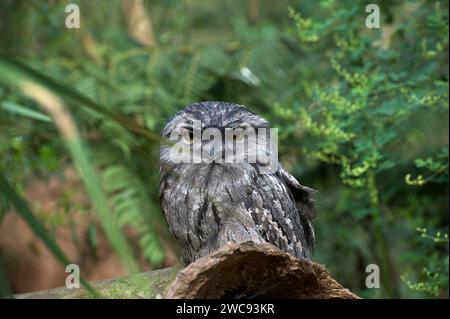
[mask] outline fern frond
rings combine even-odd
[[[152,266],[159,266],[164,261],[165,257],[164,250],[159,239],[156,224],[160,221],[152,217],[152,205],[147,191],[147,187],[134,171],[121,162],[117,155],[107,150],[98,150],[96,154],[96,162],[100,170],[100,174],[103,188],[108,195],[109,200],[113,213],[117,216],[119,224],[122,228],[130,226],[137,231],[139,238],[139,243],[144,257]]]

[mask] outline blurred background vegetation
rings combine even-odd
[[[280,161],[304,184],[319,190],[315,262],[324,263],[339,282],[365,298],[448,298],[448,110],[448,1],[378,1],[381,11],[381,29],[365,28],[367,1],[333,0],[316,1],[260,0],[232,1],[180,0],[44,1],[0,0],[0,295],[64,285],[64,263],[78,263],[85,278],[92,280],[178,264],[177,247],[170,238],[159,208],[158,181],[159,133],[170,116],[189,103],[205,100],[222,100],[243,104],[267,118],[280,131]],[[381,271],[381,289],[366,289],[366,265],[378,264]],[[65,28],[67,4],[80,5],[81,29]]]

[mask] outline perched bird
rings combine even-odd
[[[160,203],[171,233],[181,246],[183,261],[188,264],[208,254],[228,242],[237,242],[252,241],[256,243],[270,243],[297,257],[311,259],[315,240],[312,222],[315,216],[313,195],[314,190],[301,184],[281,166],[277,158],[273,170],[267,170],[267,162],[262,163],[254,153],[260,152],[266,155],[278,154],[276,150],[269,147],[272,143],[267,143],[270,137],[244,149],[245,155],[257,161],[231,162],[225,160],[225,151],[230,150],[229,141],[220,136],[213,149],[205,152],[210,136],[204,136],[196,140],[195,124],[201,133],[208,131],[210,135],[212,128],[226,135],[226,131],[232,129],[241,133],[233,135],[231,153],[235,156],[237,151],[236,143],[240,140],[250,141],[240,130],[252,129],[261,134],[257,129],[269,129],[270,125],[266,120],[241,105],[223,102],[201,102],[190,105],[176,114],[165,126],[162,135],[173,143],[164,143],[160,149]],[[175,160],[174,154],[184,145],[191,156],[195,152],[195,144],[199,144],[196,151],[209,156],[208,160],[196,161],[191,158],[187,161]],[[174,150],[175,144],[180,148]]]

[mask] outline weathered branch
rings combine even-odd
[[[258,245],[251,242],[237,244],[231,243],[189,265],[181,271],[176,268],[169,268],[95,283],[93,284],[103,298],[256,298],[336,298],[355,299],[359,297],[347,290],[334,280],[324,266],[304,260],[300,260],[288,254],[269,244]],[[44,291],[18,295],[17,298],[85,298],[89,297],[84,289],[75,289],[59,288]]]
[[[93,287],[100,294],[101,298],[126,299],[132,299],[141,298],[146,299],[163,298],[167,293],[177,274],[180,269],[175,267],[171,267],[163,269],[147,272],[129,276],[120,277],[92,283]],[[85,289],[81,288],[77,289],[59,288],[46,290],[16,295],[16,298],[25,299],[72,299],[89,298],[91,297]]]
[[[334,280],[324,266],[304,260],[300,260],[270,244],[257,245],[252,242],[246,242],[241,244],[230,243],[213,253],[198,260],[181,271],[178,275],[168,294],[168,298],[253,298],[258,297],[275,298],[359,298]]]

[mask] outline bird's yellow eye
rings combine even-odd
[[[233,136],[233,140],[239,142],[237,141],[242,141],[244,139],[245,135],[242,131],[239,131],[235,132]]]
[[[192,144],[193,142],[193,132],[188,131],[190,132],[186,132],[180,136],[183,141],[184,142],[188,144]]]

